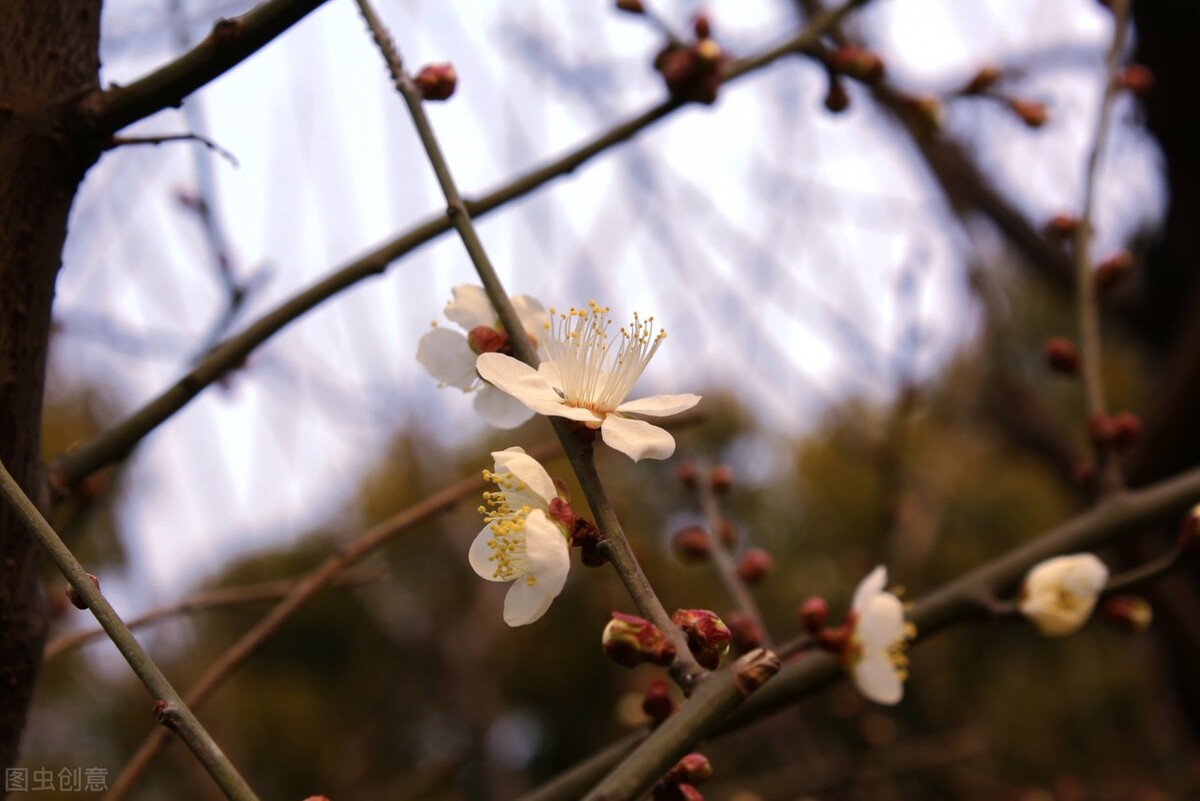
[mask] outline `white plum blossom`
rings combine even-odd
[[[1020,612],[1031,621],[1043,635],[1054,637],[1066,636],[1079,630],[1089,619],[1108,577],[1108,569],[1097,557],[1088,552],[1051,558],[1033,567],[1024,580],[1018,605]]]
[[[568,534],[549,515],[551,501],[557,497],[556,486],[542,465],[518,447],[493,453],[495,471],[484,470],[484,478],[497,485],[497,491],[483,493],[487,505],[479,508],[487,523],[475,539],[468,554],[470,565],[480,577],[493,581],[513,582],[505,599],[503,618],[509,626],[526,625],[539,619],[564,587],[570,563]]]
[[[849,634],[846,644],[843,659],[860,693],[871,701],[889,705],[899,703],[903,694],[903,683],[908,675],[907,643],[916,635],[915,627],[904,620],[903,605],[896,595],[885,591],[887,580],[887,569],[881,564],[859,583],[853,598]]]
[[[609,309],[590,302],[587,309],[571,309],[567,314],[557,314],[552,308],[542,341],[548,358],[535,370],[517,359],[498,353],[483,353],[475,364],[480,376],[539,414],[568,418],[600,430],[604,443],[637,461],[643,458],[666,459],[674,453],[675,441],[667,431],[627,415],[669,416],[694,407],[701,397],[695,394],[661,395],[630,401],[624,400],[667,334],[663,331],[654,332],[653,316],[642,321],[636,313],[629,327],[622,327],[616,336],[611,335]]]
[[[474,367],[478,355],[488,349],[500,349],[507,346],[507,336],[490,301],[481,286],[462,285],[452,288],[453,300],[445,306],[445,316],[464,330],[466,334],[437,325],[422,337],[418,345],[417,360],[443,386],[452,386],[475,395],[474,408],[486,422],[496,427],[508,429],[517,427],[531,416],[531,412],[517,400],[481,380]],[[510,299],[525,331],[534,342],[549,319],[545,308],[537,299],[518,294]]]

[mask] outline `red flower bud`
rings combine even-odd
[[[617,0],[616,4],[616,8],[621,11],[633,14],[645,14],[645,9],[643,3],[639,0]]]
[[[1013,98],[1008,101],[1009,109],[1019,117],[1026,126],[1035,129],[1044,126],[1049,117],[1048,109],[1044,103]]]
[[[571,546],[581,548],[581,562],[588,567],[598,567],[608,563],[608,557],[600,547],[603,540],[603,534],[592,522],[579,516],[575,516],[574,528],[571,535]]]
[[[456,88],[457,76],[455,69],[451,63],[430,64],[422,68],[413,81],[421,91],[424,99],[430,101],[444,101],[452,96]]]
[[[731,633],[733,647],[742,652],[746,652],[762,646],[764,637],[763,631],[749,616],[735,611],[726,616],[725,622]]]
[[[738,575],[745,583],[752,584],[760,582],[770,571],[772,567],[772,560],[768,552],[764,549],[755,547],[747,550],[743,555],[737,566]]]
[[[690,525],[679,530],[671,538],[672,549],[680,560],[684,562],[697,562],[706,559],[711,547],[709,536],[704,529],[696,525]]]
[[[1133,270],[1133,257],[1128,250],[1120,250],[1096,266],[1094,279],[1097,290],[1101,292],[1108,291],[1123,281]]]
[[[722,517],[718,524],[718,536],[726,548],[732,548],[736,545],[737,539],[737,529],[733,522],[727,517]]]
[[[711,36],[711,21],[705,12],[699,12],[693,18],[693,30],[697,39],[709,39]]]
[[[812,596],[803,602],[800,608],[800,615],[801,621],[806,631],[815,636],[825,629],[829,614],[828,602],[820,596]]]
[[[1104,447],[1114,444],[1117,433],[1114,419],[1106,414],[1097,412],[1091,415],[1088,422],[1088,436],[1095,447]]]
[[[1063,241],[1070,241],[1078,228],[1079,224],[1079,220],[1072,215],[1059,213],[1053,216],[1046,224],[1046,234],[1051,238]]]
[[[865,83],[873,83],[879,81],[884,76],[885,68],[883,61],[877,54],[867,49],[853,45],[844,45],[837,48],[829,57],[829,66],[834,70]]]
[[[645,713],[652,721],[652,725],[657,726],[669,717],[675,711],[676,706],[671,696],[666,682],[662,680],[655,680],[647,686],[643,699],[642,708]]]
[[[845,111],[850,105],[850,98],[841,80],[837,79],[836,76],[831,76],[828,84],[828,88],[823,102],[826,109],[835,114]]]
[[[1073,343],[1063,337],[1053,337],[1046,340],[1043,350],[1046,363],[1053,370],[1064,375],[1077,375],[1080,364],[1080,354]]]
[[[1105,600],[1100,607],[1100,614],[1103,620],[1130,633],[1139,634],[1147,630],[1152,622],[1153,616],[1152,606],[1143,598],[1135,595],[1119,595]]]
[[[702,784],[712,778],[713,769],[707,757],[699,753],[689,753],[683,757],[669,770],[663,780],[668,783],[685,783],[695,785]]]
[[[679,609],[672,616],[672,622],[681,629],[687,638],[689,648],[700,665],[711,670],[717,667],[722,656],[728,651],[732,638],[730,630],[716,614],[710,611],[693,609],[687,610]]]
[[[1131,412],[1122,412],[1112,417],[1113,435],[1113,444],[1119,448],[1129,447],[1140,441],[1143,431],[1143,427],[1139,417]]]
[[[508,337],[506,333],[489,326],[477,326],[469,332],[467,338],[469,346],[474,353],[478,354],[498,352],[505,352],[508,347]]]
[[[1147,66],[1140,64],[1131,64],[1126,66],[1118,77],[1118,86],[1136,96],[1143,96],[1147,94],[1153,89],[1155,82],[1155,75]]]
[[[711,487],[714,492],[718,494],[724,494],[729,492],[733,485],[734,477],[732,469],[727,465],[718,465],[711,470],[710,477]]]
[[[985,65],[968,81],[961,91],[962,94],[980,94],[992,88],[999,80],[1002,74],[1000,69],[994,65]]]
[[[676,656],[675,648],[658,628],[643,618],[614,611],[611,619],[605,628],[602,637],[602,646],[606,654],[617,663],[627,667],[633,667],[642,662],[647,662],[665,667],[673,663]]]
[[[683,461],[677,466],[676,477],[685,488],[689,489],[693,489],[697,486],[698,470],[695,463],[691,461]]]
[[[74,586],[69,585],[66,589],[66,597],[77,609],[84,610],[88,608],[87,602],[76,590]],[[88,577],[97,590],[100,587],[98,578],[94,575],[89,573]]]

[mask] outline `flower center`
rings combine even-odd
[[[550,322],[544,325],[548,332],[545,340],[546,351],[558,370],[566,405],[589,408],[598,413],[611,413],[626,397],[667,334],[661,329],[655,334],[653,316],[642,320],[636,312],[629,326],[620,328],[618,336],[610,335],[609,309],[590,301],[587,309],[570,309],[565,315],[550,309]]]
[[[484,491],[483,496],[486,505],[478,508],[493,535],[486,544],[494,552],[487,558],[496,565],[494,577],[501,580],[513,580],[523,575],[529,574],[530,564],[527,553],[525,532],[526,520],[532,509],[530,505],[524,504],[517,508],[513,508],[513,498],[529,488],[509,473],[497,473],[485,469],[482,476],[498,486],[499,491]],[[526,580],[531,586],[536,582],[535,578],[530,574]]]

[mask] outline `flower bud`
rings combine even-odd
[[[737,566],[737,572],[740,578],[748,584],[755,584],[761,581],[770,571],[772,567],[772,560],[768,552],[761,548],[755,547],[747,550],[743,555]]]
[[[592,522],[576,515],[574,529],[571,535],[571,546],[581,548],[581,562],[588,567],[598,567],[608,563],[608,557],[601,546],[603,542],[603,534]]]
[[[697,39],[709,39],[711,36],[711,23],[709,18],[705,12],[698,12],[693,18],[693,30]]]
[[[838,72],[865,83],[875,83],[884,77],[885,69],[883,61],[877,54],[865,48],[853,45],[844,45],[837,48],[829,57],[829,64],[831,68]]]
[[[1049,115],[1046,105],[1042,103],[1015,98],[1011,98],[1008,102],[1010,110],[1019,117],[1028,128],[1041,128],[1048,121]]]
[[[66,589],[66,597],[77,609],[84,610],[88,608],[87,602],[83,597],[79,595],[74,586],[69,585]],[[100,587],[98,578],[94,575],[89,573],[88,577],[97,590]]]
[[[1143,427],[1139,417],[1128,411],[1117,414],[1112,418],[1113,434],[1113,443],[1115,447],[1122,448],[1130,447],[1140,441],[1143,431]]]
[[[821,596],[811,596],[800,606],[800,616],[802,624],[809,634],[815,636],[825,629],[829,614],[828,602]]]
[[[1056,372],[1065,375],[1077,375],[1080,365],[1080,355],[1075,345],[1070,341],[1061,337],[1051,337],[1045,341],[1043,348],[1044,358],[1048,367]]]
[[[456,88],[457,76],[455,69],[450,62],[425,65],[416,76],[414,82],[421,91],[423,99],[430,101],[444,101],[452,96]]]
[[[710,482],[712,490],[717,494],[722,495],[728,493],[733,486],[734,476],[732,468],[727,465],[718,465],[711,470],[710,475]]]
[[[725,618],[725,622],[731,633],[733,646],[739,651],[746,652],[762,646],[764,637],[762,629],[747,615],[737,612],[731,612]]]
[[[722,656],[728,651],[732,638],[730,630],[716,614],[710,611],[693,609],[689,610],[679,609],[672,616],[672,622],[681,629],[687,638],[689,648],[700,665],[710,670],[715,669],[718,665]]]
[[[1155,83],[1154,73],[1147,67],[1141,64],[1130,64],[1125,67],[1118,77],[1118,86],[1136,96],[1144,96],[1151,91]]]
[[[668,783],[683,783],[695,785],[700,785],[711,779],[713,775],[713,769],[708,759],[702,754],[693,752],[684,756],[669,770],[663,780]]]
[[[726,517],[722,517],[718,523],[718,535],[721,541],[726,548],[733,548],[737,542],[737,530],[732,520]]]
[[[831,75],[829,80],[826,94],[823,102],[826,109],[832,113],[837,114],[846,110],[850,105],[850,98],[842,81],[835,76]]]
[[[743,698],[752,694],[771,678],[778,673],[782,665],[781,660],[774,652],[759,648],[747,653],[738,659],[730,669],[735,686]]]
[[[1113,418],[1106,414],[1097,411],[1089,417],[1088,426],[1088,436],[1093,445],[1097,447],[1104,447],[1114,444],[1118,432]]]
[[[1186,514],[1182,522],[1177,543],[1179,550],[1183,553],[1200,552],[1200,505],[1196,505]]]
[[[1148,601],[1138,595],[1120,595],[1105,600],[1101,606],[1100,613],[1103,620],[1121,629],[1134,634],[1140,634],[1147,630],[1152,623],[1153,615],[1152,608]]]
[[[1093,280],[1098,291],[1107,292],[1122,282],[1133,271],[1133,256],[1128,250],[1120,250],[1096,266]]]
[[[673,663],[676,655],[675,648],[658,628],[643,618],[614,611],[611,619],[604,629],[602,637],[602,645],[605,652],[612,660],[626,667],[633,667],[640,663],[645,662],[665,667]]]
[[[1019,610],[1046,636],[1058,637],[1077,632],[1090,618],[1098,597],[1108,578],[1108,569],[1097,557],[1088,552],[1047,559],[1032,568],[1023,582],[1018,603]]]
[[[852,620],[845,625],[835,628],[825,628],[815,633],[816,640],[819,647],[833,654],[842,655],[847,651],[851,630]]]
[[[679,530],[672,536],[671,541],[672,548],[677,557],[684,562],[697,562],[705,560],[710,552],[711,544],[707,532],[698,525],[690,525]]]
[[[615,5],[618,10],[628,13],[641,15],[645,13],[645,9],[641,0],[617,0]]]
[[[697,485],[698,475],[698,470],[695,462],[684,460],[677,466],[676,477],[685,488],[694,490]]]
[[[994,65],[985,65],[968,81],[961,91],[962,94],[974,95],[981,94],[992,88],[999,80],[1002,74],[1000,68]]]
[[[1063,241],[1070,241],[1077,231],[1079,224],[1078,218],[1068,214],[1059,213],[1053,216],[1046,224],[1046,233],[1049,237]]]
[[[647,686],[642,703],[642,710],[651,720],[653,726],[657,726],[667,719],[675,711],[676,706],[671,696],[666,682],[662,680],[655,680]]]

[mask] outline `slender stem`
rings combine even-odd
[[[326,0],[266,0],[241,16],[217,21],[206,38],[186,53],[128,86],[115,86],[89,94],[81,101],[81,110],[101,138],[166,108],[180,106],[185,97],[231,69],[267,44],[322,4]]]
[[[295,579],[285,579],[242,586],[221,588],[198,593],[175,603],[149,611],[126,621],[126,625],[132,630],[161,622],[177,616],[187,615],[211,609],[250,604],[286,597],[298,583]],[[106,633],[103,628],[72,632],[56,639],[46,646],[43,653],[43,663],[61,654],[105,637]],[[380,571],[371,570],[342,576],[333,583],[338,587],[354,587],[381,579],[384,574]]]
[[[736,610],[750,619],[762,635],[764,646],[770,647],[771,639],[756,601],[746,584],[739,575],[731,555],[724,543],[720,534],[723,522],[718,500],[712,488],[711,471],[708,465],[698,465],[697,486],[698,498],[702,513],[706,520],[709,533],[709,560],[718,579],[730,597]]]
[[[450,218],[444,213],[428,219],[304,289],[209,351],[189,372],[120,423],[66,453],[59,455],[49,470],[52,486],[61,491],[75,486],[92,473],[127,456],[143,438],[186,405],[202,391],[245,360],[253,350],[282,329],[327,300],[363,280],[384,273],[391,263],[453,228]],[[472,202],[463,202],[472,217],[482,216],[528,194],[555,179],[571,173],[605,151],[623,143],[685,105],[677,100],[665,100],[610,128],[570,152],[517,177]],[[762,69],[780,59],[813,49],[823,32],[868,0],[851,0],[836,9],[818,15],[803,30],[782,43],[732,64],[724,77],[725,84]],[[521,337],[513,343],[519,348]]]
[[[155,711],[165,728],[156,731],[175,731],[194,754],[228,799],[232,801],[257,801],[257,797],[153,661],[147,654],[72,553],[22,490],[4,465],[0,462],[0,491],[30,533],[47,551],[56,565],[101,625],[127,662],[155,700]]]
[[[1113,102],[1119,87],[1117,79],[1128,22],[1129,0],[1110,0],[1109,5],[1114,22],[1113,35],[1106,59],[1105,86],[1100,102],[1092,146],[1087,158],[1084,176],[1084,195],[1079,220],[1073,239],[1077,310],[1082,366],[1081,370],[1089,417],[1107,415],[1103,377],[1102,342],[1100,333],[1099,308],[1091,254],[1094,202],[1100,160],[1109,132]],[[1121,489],[1124,484],[1115,448],[1110,444],[1099,444],[1095,449],[1101,492],[1112,492]]]
[[[1126,571],[1110,578],[1103,590],[1103,596],[1109,596],[1124,593],[1138,588],[1171,572],[1185,563],[1182,552],[1177,548],[1172,548],[1172,550],[1152,561],[1140,566]]]
[[[375,42],[381,51],[395,85],[405,102],[448,205],[447,213],[460,236],[488,296],[509,336],[515,355],[527,364],[537,366],[538,357],[500,281],[474,226],[469,212],[459,193],[442,150],[425,111],[421,92],[404,69],[402,60],[385,27],[368,0],[356,0]],[[637,562],[595,470],[590,444],[584,446],[576,432],[563,420],[553,419],[552,424],[577,475],[602,534],[609,559],[641,614],[660,628],[676,647],[677,657],[670,672],[686,693],[705,673],[688,650],[685,637],[672,622]]]
[[[476,475],[447,486],[377,525],[331,556],[294,586],[284,599],[209,666],[187,693],[186,702],[196,708],[205,701],[243,664],[289,620],[322,590],[329,586],[345,570],[423,521],[481,490],[484,485],[481,477]],[[105,796],[105,801],[117,801],[125,797],[167,742],[160,730],[154,730],[146,739],[124,767]],[[557,443],[550,441],[528,449],[531,457],[545,459],[557,450]]]
[[[101,147],[104,151],[128,146],[145,145],[157,146],[165,143],[189,141],[198,143],[222,157],[235,167],[240,166],[237,158],[229,151],[207,137],[194,133],[184,133],[180,134],[168,134],[145,136],[113,136]]]

